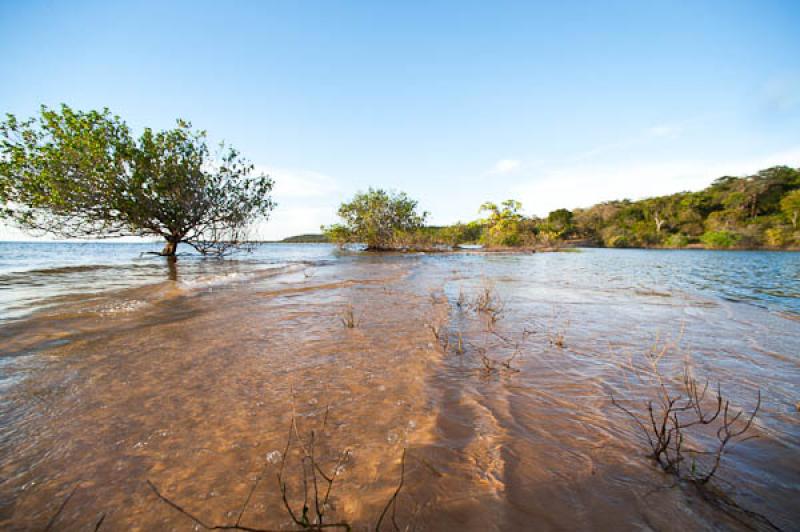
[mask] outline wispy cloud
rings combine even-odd
[[[610,142],[582,152],[577,155],[574,160],[579,161],[586,161],[598,157],[621,151],[629,150],[635,147],[643,146],[649,143],[653,143],[659,140],[677,138],[684,129],[682,125],[664,123],[647,128],[620,140]]]
[[[648,129],[647,132],[650,136],[658,138],[674,138],[678,136],[682,131],[682,127],[674,124],[659,124]]]
[[[298,234],[319,232],[321,226],[334,222],[336,210],[342,191],[339,181],[328,174],[312,170],[293,168],[262,166],[257,166],[257,170],[269,174],[275,181],[273,197],[277,203],[267,222],[258,224],[254,231],[260,238],[274,240]]]
[[[517,170],[521,167],[521,161],[514,159],[501,159],[496,162],[490,170],[488,174],[496,175],[507,174],[512,173]]]
[[[772,78],[765,83],[762,90],[764,100],[768,108],[782,112],[790,111],[800,106],[800,75],[796,75],[790,76],[785,76]]]
[[[325,197],[339,190],[339,184],[335,179],[325,174],[310,170],[257,166],[256,171],[267,173],[274,179],[275,183],[273,194],[278,201],[289,198],[304,198]]]

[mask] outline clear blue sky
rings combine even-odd
[[[336,204],[370,185],[407,191],[440,223],[473,219],[482,200],[521,199],[527,212],[542,215],[555,208],[585,206],[599,201],[701,188],[718,175],[747,173],[778,162],[800,166],[800,1],[782,1],[478,2],[222,2],[45,2],[0,0],[0,111],[29,117],[43,104],[67,103],[81,109],[109,107],[134,126],[170,127],[179,116],[240,148],[251,160],[276,176],[279,207],[261,234],[272,238],[315,229],[334,220]],[[17,236],[4,228],[0,236]]]

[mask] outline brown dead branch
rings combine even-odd
[[[51,518],[44,529],[45,532],[51,531],[55,523],[75,493],[79,485],[76,484],[62,502],[57,511]]]
[[[329,521],[327,515],[334,486],[350,455],[349,448],[342,452],[331,469],[327,471],[320,462],[317,454],[318,440],[316,431],[311,430],[306,441],[301,437],[294,411],[294,400],[292,400],[292,416],[285,446],[281,456],[279,468],[276,476],[282,504],[288,516],[299,531],[320,531],[328,529],[352,530],[351,524],[345,521]],[[232,523],[220,524],[210,523],[162,494],[151,481],[147,479],[147,484],[159,499],[201,527],[210,530],[236,530],[248,532],[273,532],[273,529],[244,525],[242,520],[257,488],[271,464],[268,458],[260,472],[256,477],[238,513],[236,521]],[[287,459],[296,445],[300,450],[300,461],[302,494],[293,498],[290,493],[286,476]],[[378,531],[387,514],[391,509],[391,521],[395,530],[399,530],[396,518],[397,498],[404,484],[406,450],[404,448],[401,460],[401,478],[398,486],[384,508],[375,526]],[[325,421],[326,423],[328,410],[326,407]],[[66,503],[69,498],[62,505],[62,510]]]
[[[401,530],[397,523],[396,518],[397,498],[404,485],[405,473],[405,461],[406,451],[404,448],[401,458],[401,477],[398,485],[392,496],[384,508],[376,524],[375,531],[379,532],[384,519],[390,507],[392,511],[391,520],[395,531]]]
[[[653,387],[653,398],[647,401],[644,412],[635,411],[611,394],[612,404],[634,420],[640,432],[645,436],[650,450],[649,455],[665,471],[679,478],[702,484],[708,483],[717,472],[724,455],[732,445],[755,437],[746,435],[751,428],[761,405],[761,393],[758,389],[756,404],[750,413],[734,409],[718,384],[711,397],[708,379],[701,384],[691,374],[688,368],[684,369],[680,385],[674,385],[664,378],[658,364],[666,351],[652,349],[649,355],[651,369],[647,375]],[[709,426],[714,432],[716,441],[702,449],[692,446],[688,440],[696,440],[689,429],[701,426]],[[711,462],[703,466],[700,462]]]
[[[352,329],[358,327],[359,321],[355,314],[355,312],[352,304],[348,304],[340,317],[340,319],[345,328]]]

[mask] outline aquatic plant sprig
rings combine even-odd
[[[356,315],[352,303],[349,303],[340,316],[340,320],[344,327],[348,329],[353,329],[358,327],[360,320]]]

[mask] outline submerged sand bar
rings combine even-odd
[[[86,530],[103,518],[104,530],[189,530],[193,522],[157,498],[146,482],[210,524],[235,522],[258,474],[265,473],[241,519],[242,526],[292,530],[275,477],[293,417],[303,435],[315,429],[318,459],[328,467],[349,449],[330,501],[329,515],[363,529],[371,527],[398,485],[402,449],[406,449],[404,486],[397,499],[397,522],[424,530],[746,529],[740,519],[677,487],[644,456],[645,448],[630,419],[610,405],[609,392],[631,400],[643,399],[643,390],[626,384],[623,366],[655,343],[672,342],[676,367],[689,355],[697,372],[720,380],[734,401],[749,406],[759,386],[764,398],[756,429],[759,437],[731,450],[721,476],[734,500],[788,530],[800,522],[796,501],[800,495],[797,413],[790,408],[799,378],[800,323],[753,306],[728,304],[678,291],[650,290],[559,277],[556,265],[518,257],[468,255],[354,258],[329,264],[291,266],[222,285],[189,289],[171,282],[114,292],[109,300],[141,302],[127,307],[77,298],[2,327],[0,342],[5,377],[0,414],[0,528],[43,529],[69,494],[74,493],[58,516],[57,530]],[[459,297],[473,297],[489,286],[504,302],[492,336],[486,334],[485,323],[459,308]],[[506,357],[500,335],[520,345],[511,371],[484,372],[479,352]],[[293,468],[290,497],[300,494],[298,467]],[[341,319],[352,308],[357,325],[348,329]],[[435,334],[447,334],[446,349]]]

